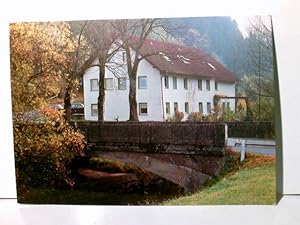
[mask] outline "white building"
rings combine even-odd
[[[217,61],[202,50],[197,48],[191,48],[179,45],[151,40],[147,40],[138,54],[145,57],[149,52],[155,53],[140,61],[137,76],[137,100],[139,121],[164,121],[174,116],[175,111],[184,112],[185,118],[192,112],[200,112],[204,114],[209,114],[213,108],[213,98],[215,94],[219,95],[233,97],[235,96],[235,84],[237,80],[236,76]],[[119,73],[118,78],[109,68],[107,64],[105,79],[105,95],[104,118],[107,121],[125,121],[129,119],[129,80],[126,73]],[[97,120],[98,79],[98,67],[94,66],[86,70],[83,77],[84,89],[85,120]],[[113,62],[121,62],[126,62],[125,54],[121,50],[113,57]],[[229,107],[235,111],[235,99],[226,100],[225,107]],[[122,71],[126,71],[125,63]],[[136,53],[132,48],[132,55]]]

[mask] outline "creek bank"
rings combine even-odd
[[[114,193],[135,193],[145,195],[164,195],[177,196],[183,194],[183,189],[178,185],[171,182],[152,173],[129,164],[112,161],[97,157],[93,157],[89,158],[85,157],[77,160],[73,164],[73,172],[75,179],[75,184],[74,189],[92,191]]]

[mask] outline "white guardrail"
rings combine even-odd
[[[271,147],[275,147],[276,145],[275,140],[263,139],[248,138],[228,137],[228,127],[226,123],[225,128],[225,145],[228,147],[234,147],[239,146],[241,147],[240,154],[240,159],[241,163],[245,158],[246,148],[246,146],[252,146]]]

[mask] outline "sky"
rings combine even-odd
[[[237,23],[240,30],[244,37],[247,37],[247,29],[249,25],[249,17],[247,16],[242,16],[236,15],[238,16],[231,16],[232,19],[236,20]]]

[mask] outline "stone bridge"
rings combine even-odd
[[[107,122],[103,123],[91,122],[82,122],[75,124],[81,129],[85,136],[88,143],[88,149],[90,154],[108,159],[132,164],[136,166],[151,172],[183,187],[186,193],[196,192],[208,179],[218,174],[224,165],[225,124],[219,123],[198,123],[182,122],[178,123],[172,122]]]

